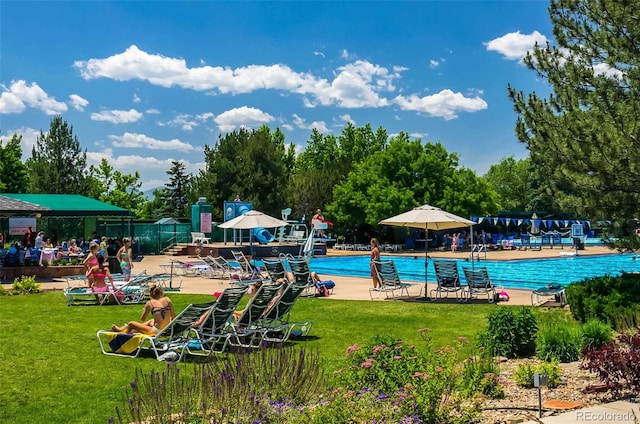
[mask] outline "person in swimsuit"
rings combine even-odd
[[[380,283],[374,261],[380,261],[380,251],[379,246],[380,246],[379,242],[376,238],[372,238],[370,242],[371,248],[370,272],[373,282],[373,287],[377,289],[380,285]]]
[[[106,261],[108,257],[107,248],[107,238],[104,236],[102,236],[101,241],[99,245],[99,253],[101,253],[105,259]]]
[[[141,318],[141,322],[133,321],[127,323],[121,327],[112,324],[112,330],[117,332],[128,333],[140,333],[148,335],[154,335],[167,326],[176,316],[173,304],[170,298],[164,296],[164,292],[161,285],[153,283],[150,286],[149,290],[151,298],[145,305]],[[150,314],[153,319],[146,320]]]
[[[97,258],[98,250],[98,245],[92,242],[89,247],[89,252],[83,263],[85,267],[85,272],[87,276],[88,282],[89,287],[91,287],[93,282],[93,274],[89,271],[100,263]]]
[[[114,293],[116,290],[113,279],[108,268],[104,263],[104,257],[97,252],[94,257],[96,264],[92,266],[87,270],[86,274],[89,280],[92,291],[96,293],[105,293],[110,291],[106,283],[106,279],[109,279]]]
[[[118,251],[116,257],[119,262],[124,275],[124,281],[129,281],[131,277],[131,274],[133,266],[131,262],[132,255],[131,244],[131,239],[127,238],[123,238],[123,245]]]

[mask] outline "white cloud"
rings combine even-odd
[[[96,113],[92,113],[90,116],[91,120],[98,121],[104,121],[116,124],[123,123],[128,123],[135,122],[139,120],[143,117],[143,114],[134,109],[130,109],[129,111],[119,110],[108,110]]]
[[[541,45],[544,45],[548,40],[544,35],[537,31],[533,31],[530,35],[522,34],[518,30],[517,32],[509,33],[503,36],[487,42],[483,43],[488,51],[495,51],[503,55],[506,59],[519,61],[522,60],[528,51],[532,51],[536,42]]]
[[[177,126],[181,127],[185,131],[192,131],[196,127],[210,119],[213,119],[215,115],[210,112],[200,114],[196,115],[186,114],[179,114],[173,119],[169,121],[165,122],[157,122],[158,125],[163,127],[166,126],[170,126],[174,127]]]
[[[135,93],[133,95],[133,102],[135,103],[139,103],[141,102],[141,98]]]
[[[399,72],[391,72],[387,69],[370,63],[366,61],[358,61],[338,68],[339,72],[331,84],[331,87],[316,94],[321,104],[326,105],[335,103],[339,106],[347,108],[376,107],[386,106],[389,104],[387,99],[378,94],[382,91],[394,91],[395,87],[392,82],[400,76]]]
[[[6,135],[0,135],[0,140],[3,144],[10,140],[14,134],[22,135],[21,141],[22,155],[22,160],[24,161],[31,156],[33,147],[36,145],[37,138],[41,135],[40,131],[32,128],[26,127],[22,127],[10,130],[6,132]]]
[[[460,93],[455,93],[449,89],[445,89],[435,94],[423,97],[415,95],[406,96],[398,96],[394,99],[394,103],[400,106],[401,109],[426,113],[431,116],[440,117],[449,120],[457,118],[457,112],[461,111],[470,112],[475,112],[486,109],[488,105],[482,98],[478,97],[469,98]]]
[[[0,114],[21,113],[27,106],[34,108],[39,109],[48,115],[53,115],[60,114],[68,110],[67,105],[63,102],[59,102],[49,95],[36,83],[27,84],[25,80],[12,81],[10,87],[0,86],[2,89],[0,96]]]
[[[230,132],[240,128],[254,128],[270,122],[274,121],[274,117],[260,109],[243,106],[242,107],[229,110],[222,113],[215,117],[214,121],[218,126],[219,130],[223,132]]]
[[[194,120],[192,115],[188,114],[179,114],[173,119],[169,121],[165,122],[158,122],[158,126],[170,126],[174,127],[176,126],[181,127],[185,131],[191,131],[194,127],[198,126],[198,122]]]
[[[345,114],[339,117],[342,121],[354,124],[355,126],[355,120],[353,120],[349,114]]]
[[[141,134],[125,132],[122,136],[112,135],[109,136],[114,147],[129,148],[143,148],[153,150],[176,150],[185,152],[195,150],[195,149],[191,144],[183,142],[177,139],[173,139],[168,141],[163,141]]]
[[[319,51],[315,51],[312,53],[316,56],[320,56],[324,58],[325,58],[325,54]]]
[[[145,80],[152,84],[164,87],[178,86],[187,89],[202,91],[214,90],[222,94],[243,94],[263,89],[280,90],[306,96],[311,96],[311,100],[304,98],[305,104],[309,107],[319,104],[326,105],[337,104],[344,107],[378,107],[386,104],[386,100],[378,97],[377,92],[395,90],[392,81],[399,77],[399,73],[406,68],[394,67],[392,71],[366,61],[357,61],[337,69],[338,73],[332,82],[308,73],[299,73],[284,64],[266,65],[250,65],[234,69],[223,67],[202,66],[195,68],[189,68],[184,59],[170,58],[160,55],[149,54],[132,45],[123,52],[104,59],[90,59],[86,61],[77,61],[73,64],[79,69],[82,77],[86,79],[109,78],[120,81],[136,79]]]
[[[296,114],[292,114],[294,123],[298,128],[303,129],[310,130],[315,129],[321,133],[328,133],[329,131],[325,122],[323,121],[315,121],[307,125],[305,120]]]
[[[147,114],[160,114],[160,111],[157,109],[151,108],[153,109],[149,109],[144,112]]]
[[[203,122],[205,122],[210,119],[212,119],[216,116],[214,114],[210,112],[205,112],[207,113],[204,113],[197,115],[196,116],[197,119]]]
[[[343,49],[340,56],[343,59],[349,60],[353,60],[356,59],[356,55],[347,51],[346,49]]]
[[[624,77],[624,72],[618,69],[610,67],[607,63],[600,63],[593,66],[594,74],[601,74],[611,78],[614,78],[620,80]]]
[[[87,161],[88,165],[98,165],[104,157],[114,169],[126,174],[132,174],[137,170],[143,170],[148,171],[141,176],[141,191],[145,191],[150,189],[164,186],[169,181],[165,171],[170,169],[174,160],[184,163],[186,173],[195,173],[204,168],[205,166],[204,162],[198,163],[193,163],[183,159],[173,158],[160,159],[152,156],[126,155],[115,156],[112,148],[107,148],[99,152],[87,152]],[[152,175],[154,176],[145,180],[145,175]],[[166,176],[165,180],[157,177],[158,176]]]
[[[344,108],[376,108],[398,104],[405,110],[412,110],[451,120],[457,116],[456,111],[476,111],[487,108],[486,102],[479,98],[467,98],[448,89],[427,97],[416,95],[400,95],[391,100],[383,95],[398,91],[395,84],[407,68],[400,66],[383,67],[364,60],[358,60],[335,69],[333,81],[306,73],[300,73],[283,64],[269,65],[250,65],[238,68],[203,66],[190,69],[184,59],[166,57],[158,54],[149,54],[132,45],[123,52],[104,59],[90,59],[86,61],[78,61],[74,63],[84,79],[107,78],[123,81],[134,79],[145,80],[152,84],[164,87],[178,86],[182,88],[221,94],[242,94],[264,89],[277,90],[301,95],[305,107],[329,106],[334,105]],[[226,132],[241,127],[253,127],[275,120],[269,113],[244,106],[223,113],[214,118],[220,130]],[[344,49],[342,57],[353,58],[351,54]],[[318,128],[327,127],[323,122],[317,122]]]
[[[414,132],[415,133],[410,133],[410,137],[416,139],[422,139],[426,137],[427,137],[428,133]]]
[[[429,63],[429,68],[434,69],[436,68],[441,64],[436,60],[431,59]]]
[[[72,94],[68,97],[70,98],[70,102],[73,108],[78,111],[84,111],[84,108],[89,104],[88,100],[87,100],[76,94]]]

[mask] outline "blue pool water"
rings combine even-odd
[[[533,290],[539,287],[553,283],[567,284],[588,278],[606,275],[619,275],[622,271],[631,272],[640,272],[640,259],[633,259],[635,255],[627,254],[618,254],[614,255],[561,257],[548,259],[499,261],[484,260],[479,262],[475,262],[475,266],[487,267],[489,275],[494,284],[509,288]],[[334,275],[370,278],[369,269],[369,256],[341,256],[316,258],[311,259],[311,269],[322,275]],[[425,282],[425,265],[424,257],[388,256],[383,255],[382,259],[393,259],[402,280],[409,282]],[[471,261],[458,260],[458,268],[464,284],[463,267],[472,267]],[[435,273],[431,259],[428,270],[428,282],[435,282]]]

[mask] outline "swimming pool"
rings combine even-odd
[[[640,272],[640,259],[634,260],[635,255],[627,254],[618,254],[614,255],[561,257],[545,259],[501,261],[483,260],[473,265],[487,267],[489,275],[494,283],[509,288],[533,290],[541,286],[553,283],[567,284],[588,278],[606,275],[619,275],[622,271],[631,272]],[[361,277],[369,278],[369,256],[314,257],[310,264],[312,269],[320,274]],[[400,275],[401,279],[411,282],[424,282],[425,278],[424,257],[390,256],[383,255],[382,259],[393,259]],[[464,284],[463,267],[472,267],[471,261],[458,260],[458,268]],[[428,272],[429,282],[435,282],[435,272],[430,259]]]

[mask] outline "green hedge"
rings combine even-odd
[[[591,318],[596,318],[604,322],[610,322],[617,330],[624,323],[631,326],[639,325],[638,318],[640,318],[640,274],[628,273],[622,273],[622,275],[614,277],[609,275],[585,280],[569,285],[566,290],[567,301],[575,318],[584,324]]]

